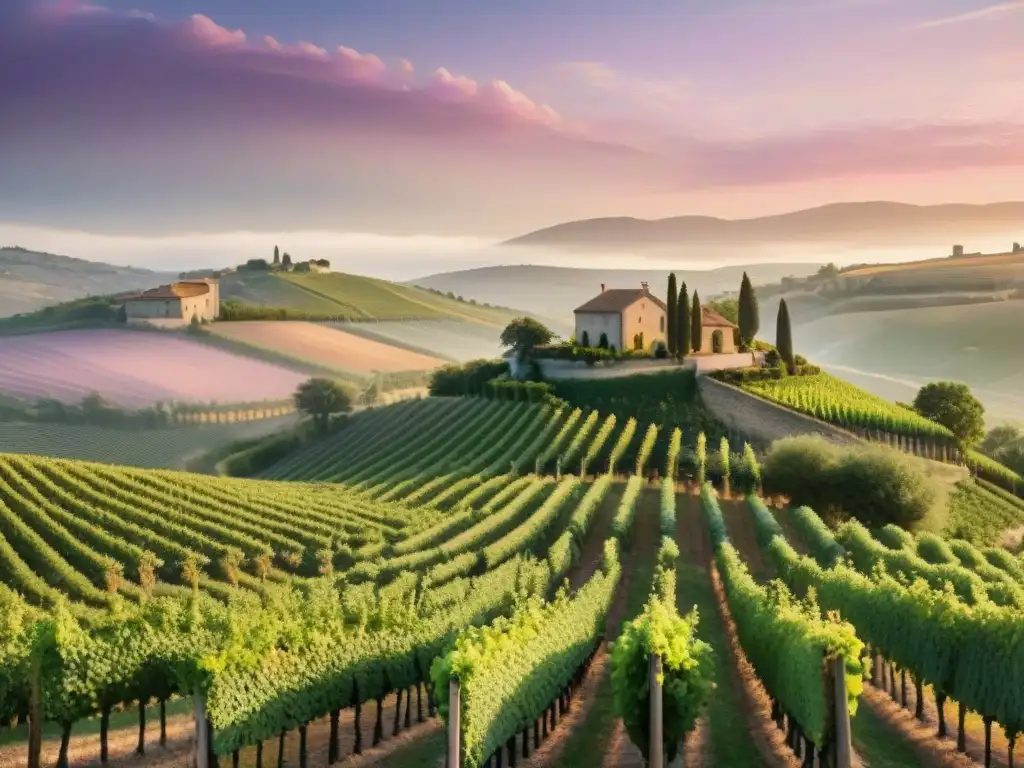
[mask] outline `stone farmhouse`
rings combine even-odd
[[[170,328],[186,326],[195,318],[209,322],[219,318],[220,311],[219,281],[215,278],[198,278],[173,283],[155,288],[125,299],[124,305],[127,322],[132,324],[145,323],[160,327]]]
[[[665,343],[667,307],[663,301],[649,292],[648,283],[641,283],[640,289],[607,289],[602,283],[600,294],[575,309],[575,336],[578,343],[583,344],[585,339],[590,346],[598,346],[602,335],[606,336],[609,346],[619,350],[651,350],[658,342]],[[702,352],[723,353],[735,353],[734,332],[736,326],[717,312],[702,306]]]

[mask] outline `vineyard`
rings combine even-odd
[[[90,765],[158,750],[170,765],[317,766],[328,764],[410,766],[631,766],[668,764],[741,766],[886,764],[900,767],[925,764],[902,723],[884,713],[880,691],[897,697],[895,674],[927,720],[926,698],[964,707],[956,732],[974,756],[980,726],[997,761],[1009,756],[1024,719],[1024,561],[1008,552],[889,528],[874,533],[848,522],[833,533],[808,509],[772,511],[756,497],[735,501],[726,489],[741,465],[727,444],[715,444],[717,491],[676,483],[684,445],[695,440],[701,479],[710,453],[697,434],[628,416],[543,403],[429,397],[359,414],[342,430],[287,457],[252,480],[0,453],[0,765]]]
[[[871,394],[853,385],[824,373],[812,375],[789,377],[778,380],[756,381],[743,384],[743,388],[762,397],[802,413],[852,431],[871,430],[911,439],[952,441],[952,435],[947,429],[908,409]]]

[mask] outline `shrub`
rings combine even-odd
[[[935,492],[915,459],[883,446],[839,448],[818,437],[800,437],[785,438],[773,444],[761,467],[765,492],[786,495],[793,506],[809,506],[833,522],[852,516],[868,527],[878,528],[891,523],[907,529],[924,517],[935,498]]]
[[[459,396],[484,394],[487,382],[508,373],[509,367],[506,361],[500,359],[490,360],[483,359],[468,362],[462,365],[453,364],[440,367],[431,374],[429,389],[430,394],[434,396]]]
[[[665,344],[659,341],[655,344],[654,353],[654,357],[658,359],[666,359],[668,356],[668,350]]]
[[[829,484],[835,493],[834,505],[869,527],[878,527],[891,523],[907,529],[924,518],[935,499],[935,490],[929,484],[927,477],[913,459],[891,449],[873,447],[867,449],[850,451],[844,454],[836,471],[834,481]]]
[[[792,437],[774,442],[762,463],[762,478],[765,491],[770,494],[786,495],[794,506],[809,506],[825,516],[834,496],[829,486],[832,481],[832,472],[838,464],[839,452],[834,445],[819,437]]]

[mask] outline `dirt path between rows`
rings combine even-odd
[[[422,699],[424,722],[418,723],[415,688],[410,715],[410,729],[404,726],[408,698],[403,694],[399,736],[393,737],[397,696],[393,694],[383,701],[383,742],[371,749],[376,718],[376,702],[362,705],[361,724],[363,756],[352,756],[355,740],[354,709],[341,710],[339,721],[339,753],[343,759],[336,765],[353,766],[375,765],[374,761],[408,742],[441,727],[439,719],[427,719],[427,703],[425,689]],[[159,732],[155,706],[150,711],[151,723],[147,731],[146,755],[140,757],[134,753],[137,742],[136,729],[124,728],[108,733],[109,768],[189,768],[192,764],[194,737],[194,718],[187,714],[167,719],[167,746],[161,748],[158,743]],[[307,755],[310,768],[327,765],[330,735],[330,719],[322,718],[307,726]],[[101,765],[98,733],[72,737],[69,748],[68,761],[71,768],[91,768]],[[0,768],[23,768],[27,759],[27,746],[21,742],[0,748]],[[284,755],[288,765],[298,765],[300,742],[298,729],[285,734]],[[276,765],[279,746],[278,738],[263,742],[263,761],[265,766]],[[47,739],[43,749],[43,765],[56,765],[60,739]],[[255,768],[257,749],[254,745],[241,751],[239,768]],[[222,765],[230,765],[230,755],[221,758]]]
[[[657,488],[645,487],[641,492],[637,504],[636,516],[633,521],[632,544],[626,564],[623,569],[623,578],[615,597],[615,602],[609,611],[605,628],[606,638],[613,641],[622,630],[624,623],[628,620],[629,598],[638,563],[654,559],[660,534],[658,524],[659,502]],[[605,768],[643,768],[643,758],[627,734],[622,720],[615,718],[604,759]]]
[[[799,768],[800,762],[785,744],[783,735],[770,719],[770,699],[755,674],[740,646],[714,561],[710,538],[700,510],[700,499],[688,495],[677,497],[677,509],[686,508],[686,519],[689,526],[685,542],[680,542],[681,555],[691,563],[705,570],[709,578],[725,636],[727,649],[715,648],[716,652],[727,658],[732,683],[741,695],[743,706],[743,718],[750,736],[766,764],[775,768]],[[714,758],[706,758],[706,764],[714,765]]]

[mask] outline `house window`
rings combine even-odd
[[[660,331],[663,332],[665,331],[665,318],[663,315],[660,319]]]

